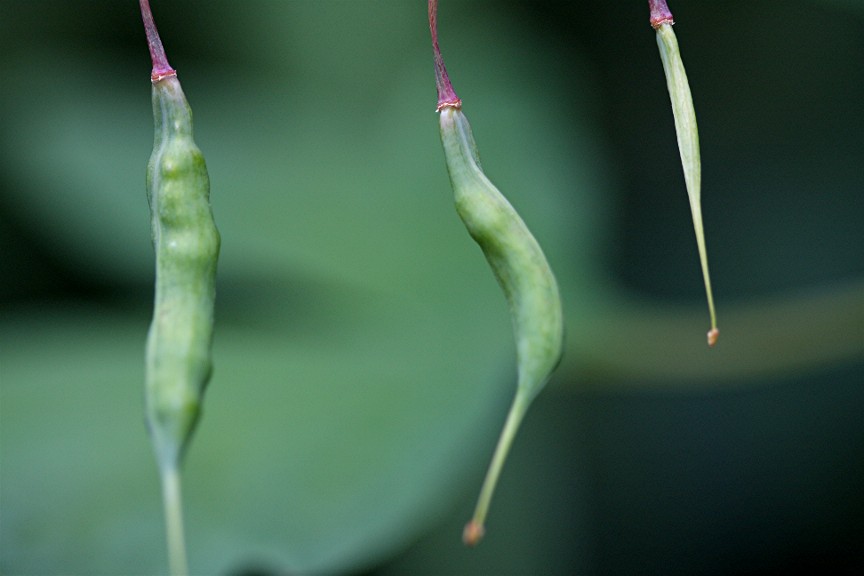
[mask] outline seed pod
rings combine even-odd
[[[151,230],[156,259],[156,276],[154,313],[147,340],[146,357],[146,404],[147,422],[161,472],[171,573],[177,575],[187,573],[180,490],[179,466],[198,419],[203,394],[210,377],[216,269],[220,245],[220,237],[214,222],[209,200],[209,179],[203,156],[193,139],[191,112],[175,72],[168,63],[151,14],[148,0],[139,0],[153,62],[151,78],[155,131],[153,151],[147,168],[147,196],[151,214]]]
[[[156,258],[156,279],[154,313],[147,344],[147,382],[148,420],[162,458],[178,460],[191,434],[200,411],[201,398],[211,373],[211,350],[216,268],[220,245],[220,237],[214,222],[209,201],[209,179],[203,155],[193,140],[191,111],[174,71],[168,65],[163,59],[155,58],[152,78],[152,94],[155,128],[154,148],[147,169],[147,195],[151,213],[151,229]]]
[[[677,138],[696,236],[710,316],[711,327],[707,335],[708,346],[713,346],[719,337],[708,266],[701,210],[701,162],[697,124],[690,87],[680,54],[677,38],[672,28],[674,20],[665,0],[649,0],[650,16],[650,23],[656,31],[657,39],[673,110]]]
[[[497,480],[515,434],[530,403],[546,383],[561,358],[563,342],[563,316],[558,287],[550,267],[538,243],[513,207],[489,180],[482,170],[470,125],[461,110],[461,101],[454,92],[441,57],[437,36],[437,0],[429,0],[429,15],[435,61],[440,132],[457,211],[471,236],[481,248],[509,304],[517,347],[518,373],[517,392],[484,482],[473,518],[465,527],[462,540],[473,547],[483,536],[485,518]]]
[[[461,109],[448,105],[440,110],[440,129],[457,212],[472,237],[481,248],[509,304],[517,346],[519,391],[530,401],[537,394],[560,359],[563,335],[563,324],[558,287],[550,267],[538,243],[514,208],[488,179],[481,168],[470,126]]]

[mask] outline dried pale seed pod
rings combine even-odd
[[[708,265],[701,210],[701,162],[697,124],[690,87],[680,53],[677,39],[672,27],[674,20],[665,0],[649,0],[650,16],[650,23],[655,30],[673,110],[675,126],[678,144],[697,242],[709,310],[711,327],[707,335],[708,346],[714,346],[719,336]]]
[[[147,170],[147,196],[150,207],[152,239],[156,257],[156,275],[154,313],[147,340],[145,393],[147,421],[162,479],[171,571],[174,575],[187,573],[182,521],[179,469],[182,457],[198,420],[204,390],[210,378],[216,269],[220,246],[220,237],[213,219],[209,198],[209,179],[203,156],[193,139],[191,112],[175,72],[168,63],[152,17],[148,0],[139,0],[153,62],[151,78],[155,131],[154,146]]]
[[[550,267],[538,243],[516,211],[485,175],[481,167],[470,125],[461,109],[461,101],[454,92],[441,56],[437,36],[437,0],[429,0],[429,15],[435,61],[440,132],[457,211],[471,236],[481,248],[509,304],[517,348],[518,370],[517,391],[484,482],[473,518],[465,527],[462,540],[468,545],[476,545],[484,534],[484,522],[499,475],[516,433],[529,405],[546,383],[561,358],[563,343],[563,316],[558,286]]]

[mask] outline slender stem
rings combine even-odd
[[[178,465],[163,465],[161,476],[167,540],[170,572],[171,576],[187,576],[188,568],[184,532],[181,486],[181,477]]]
[[[484,523],[494,492],[499,477],[517,431],[531,402],[522,392],[517,392],[507,418],[485,478],[472,519],[466,525],[463,532],[463,542],[469,546],[477,545],[485,533]]]
[[[147,37],[153,67],[151,75],[151,81],[156,82],[166,77],[176,75],[176,71],[169,64],[150,9],[149,0],[140,0],[140,7]]]
[[[436,85],[438,93],[438,100],[437,111],[447,107],[461,108],[461,100],[456,94],[453,88],[442,58],[438,41],[437,28],[437,16],[438,0],[429,0],[428,7],[429,22],[432,39],[434,56],[436,79]]]

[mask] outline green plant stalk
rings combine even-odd
[[[708,345],[713,347],[719,335],[708,264],[701,209],[701,162],[698,131],[695,112],[689,83],[680,53],[677,39],[672,27],[674,21],[665,0],[649,0],[651,12],[650,22],[656,31],[656,35],[672,106],[677,139],[690,205],[710,317],[710,329],[707,335]]]
[[[168,550],[169,566],[170,574],[177,576],[188,574],[188,564],[186,551],[182,505],[181,478],[179,467],[175,466],[162,466],[161,478]]]
[[[461,109],[462,104],[452,87],[440,51],[437,38],[437,0],[429,0],[429,17],[435,63],[440,133],[457,212],[469,233],[481,249],[508,302],[516,343],[518,366],[517,392],[481,490],[472,520],[468,522],[463,533],[463,541],[470,546],[477,545],[484,533],[484,523],[496,484],[518,428],[531,402],[545,385],[561,358],[563,346],[563,314],[558,286],[551,269],[538,243],[514,208],[490,181],[482,170],[471,128]]]
[[[494,452],[493,456],[482,485],[472,518],[466,525],[463,532],[463,542],[469,545],[476,545],[481,540],[485,533],[485,521],[496,486],[508,454],[523,419],[532,400],[519,388],[515,396]]]
[[[213,219],[209,198],[209,178],[203,156],[193,139],[192,114],[174,70],[168,63],[147,0],[139,0],[153,64],[151,76],[154,123],[154,145],[147,169],[147,197],[150,208],[152,240],[156,256],[156,275],[153,319],[149,330],[146,349],[145,394],[147,423],[160,471],[162,487],[170,570],[173,576],[188,574],[183,524],[180,469],[183,456],[199,419],[203,395],[212,371],[211,352],[213,332],[216,269],[220,247],[220,237]]]

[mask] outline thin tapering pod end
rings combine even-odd
[[[462,540],[465,545],[469,547],[474,547],[478,545],[485,533],[485,529],[483,525],[475,520],[471,520],[464,527]]]
[[[673,25],[674,21],[673,16],[668,7],[666,0],[649,0],[650,18],[650,23],[652,27],[656,29],[665,24]]]
[[[140,6],[152,62],[153,66],[151,74],[151,82],[156,83],[167,77],[176,76],[176,71],[169,64],[150,9],[149,0],[140,0]]]
[[[479,544],[485,533],[485,521],[500,474],[516,434],[524,417],[531,400],[521,388],[517,393],[509,412],[484,480],[472,519],[466,525],[463,531],[463,542],[466,546],[473,547]]]
[[[709,347],[713,347],[717,343],[719,336],[719,330],[714,326],[707,334],[707,342]]]
[[[437,28],[437,10],[438,4],[437,0],[429,0],[428,5],[429,24],[432,37],[438,98],[436,111],[440,111],[444,108],[450,107],[457,108],[461,108],[461,99],[458,97],[453,88],[443,61],[438,41]]]

